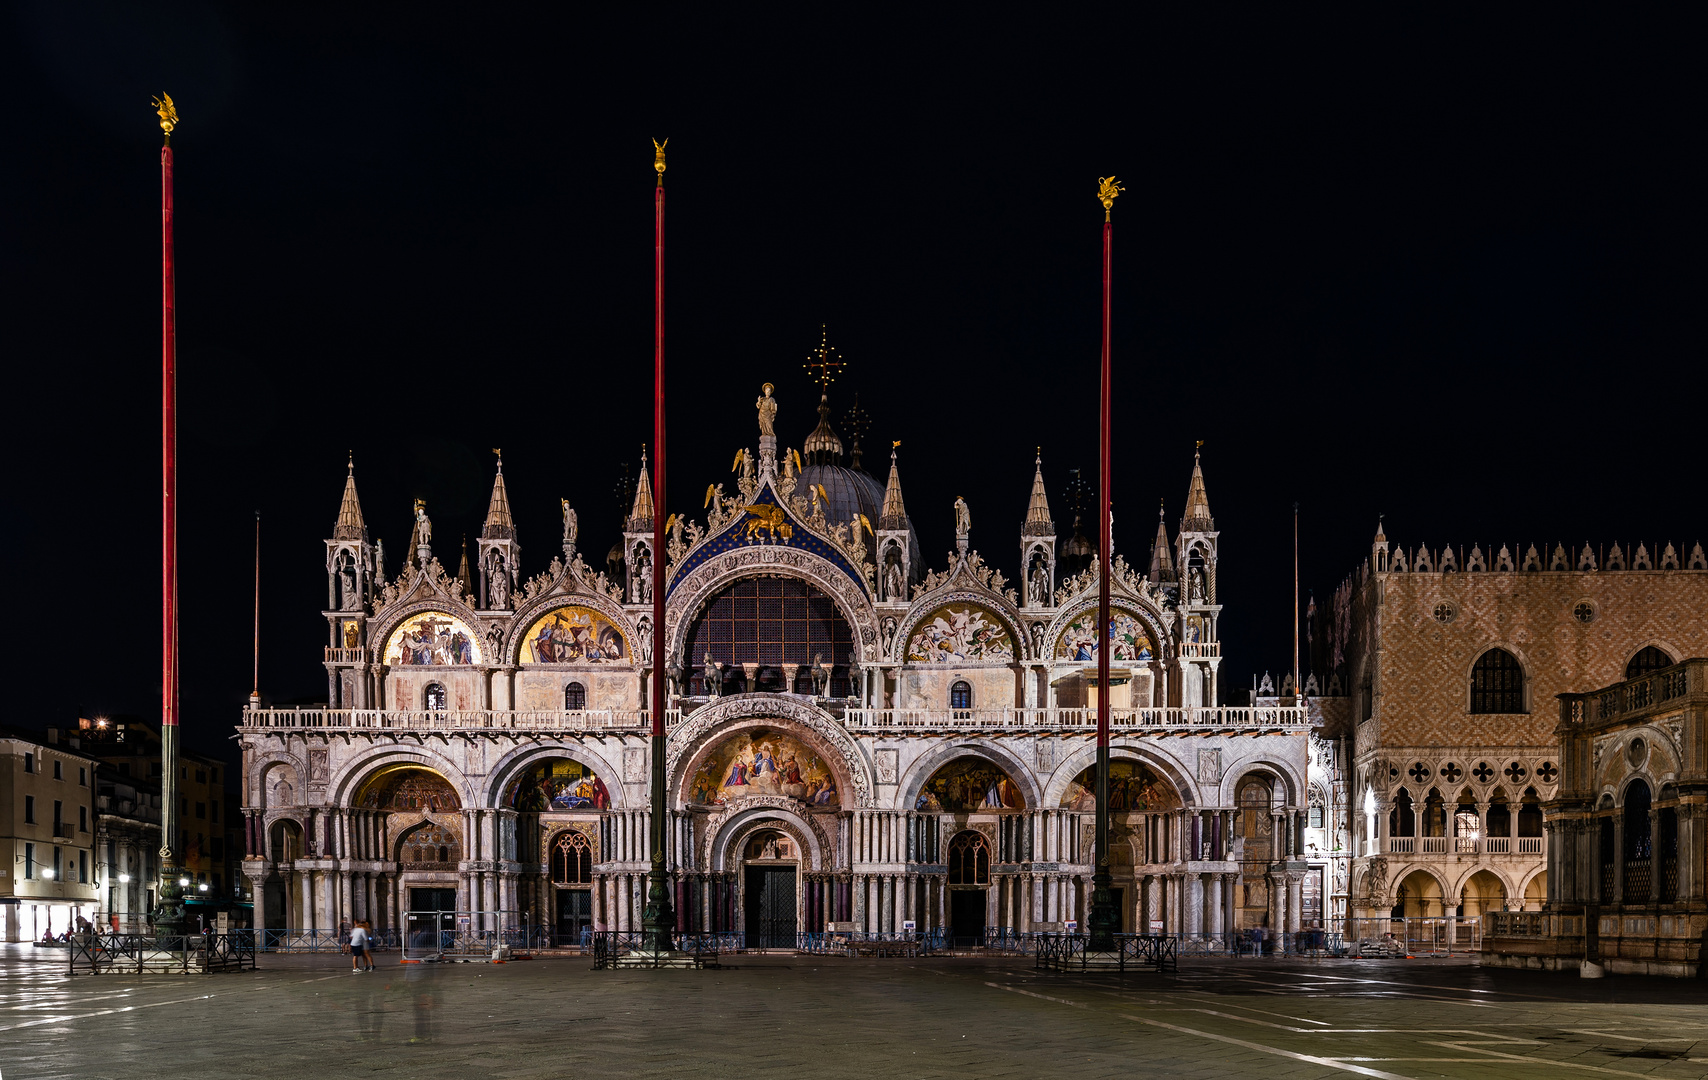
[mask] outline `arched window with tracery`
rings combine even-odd
[[[425,709],[431,711],[443,711],[447,709],[447,694],[444,685],[434,681],[426,686],[423,696],[423,704]]]
[[[1652,645],[1642,648],[1629,662],[1625,671],[1625,679],[1637,678],[1663,668],[1672,666],[1675,662],[1671,656],[1657,647]]]
[[[1474,714],[1513,714],[1525,712],[1524,695],[1524,675],[1522,667],[1516,658],[1506,650],[1495,648],[1483,653],[1474,664],[1471,681],[1470,712]]]
[[[990,848],[988,842],[982,833],[968,830],[957,834],[950,843],[948,866],[948,883],[952,885],[989,885]]]
[[[557,885],[573,885],[590,884],[592,879],[592,865],[591,846],[585,835],[575,831],[569,831],[559,835],[553,845],[551,865],[553,883]]]
[[[564,708],[568,711],[578,711],[586,709],[586,693],[585,686],[579,682],[572,681],[565,686],[565,699]]]

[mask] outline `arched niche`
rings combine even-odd
[[[401,621],[388,637],[383,653],[383,663],[392,667],[433,666],[465,666],[483,663],[482,644],[479,635],[461,618],[443,611],[429,610],[414,614]]]
[[[455,814],[461,810],[462,802],[452,784],[444,777],[430,769],[412,764],[397,764],[380,768],[367,777],[357,791],[352,806],[358,809],[405,813]]]
[[[539,813],[610,809],[613,803],[610,787],[592,768],[580,761],[569,758],[554,757],[534,761],[515,773],[503,790],[500,806],[523,813]]]
[[[1113,645],[1110,655],[1111,662],[1149,663],[1160,653],[1159,646],[1149,621],[1126,609],[1111,607],[1109,636]],[[1095,662],[1098,657],[1098,608],[1094,605],[1066,620],[1056,634],[1051,657],[1057,661],[1076,662]]]
[[[712,742],[688,772],[681,799],[690,806],[722,807],[749,796],[776,796],[793,799],[813,808],[840,809],[843,795],[836,768],[817,750],[784,728],[754,727]]]
[[[927,812],[970,813],[996,812],[1026,809],[1024,791],[1005,768],[983,757],[964,755],[955,758],[937,768],[922,784],[911,809]]]
[[[966,602],[941,605],[913,623],[909,630],[903,657],[908,663],[1010,663],[1017,657],[1019,648],[1007,620],[984,606]]]
[[[520,644],[519,662],[524,665],[564,664],[585,665],[629,665],[632,661],[631,645],[622,629],[602,612],[577,604],[567,604],[547,610],[531,623]]]
[[[1126,759],[1109,761],[1109,809],[1111,813],[1155,813],[1180,809],[1183,804],[1179,794],[1168,780],[1142,762]],[[1081,812],[1095,811],[1095,765],[1083,770],[1068,782],[1059,802],[1061,808]]]

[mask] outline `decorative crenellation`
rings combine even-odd
[[[1597,548],[1586,541],[1575,553],[1562,543],[1556,543],[1547,556],[1548,546],[1527,545],[1521,559],[1515,560],[1512,547],[1502,544],[1496,552],[1491,566],[1479,544],[1473,544],[1468,552],[1451,546],[1434,549],[1425,544],[1412,549],[1373,550],[1371,568],[1377,572],[1396,573],[1510,573],[1551,573],[1708,571],[1708,554],[1700,542],[1693,544],[1687,557],[1681,559],[1678,546],[1671,543],[1610,544]]]

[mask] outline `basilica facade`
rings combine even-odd
[[[564,941],[588,929],[638,928],[649,859],[649,678],[659,664],[668,676],[668,863],[682,929],[747,931],[749,945],[792,945],[801,931],[943,929],[964,940],[994,930],[1055,930],[1086,917],[1093,867],[1092,772],[1099,694],[1112,705],[1111,845],[1124,928],[1221,940],[1241,929],[1295,930],[1332,916],[1325,852],[1342,847],[1311,798],[1337,760],[1312,733],[1312,713],[1286,699],[1233,708],[1218,700],[1219,542],[1200,463],[1192,462],[1185,510],[1173,535],[1162,521],[1144,566],[1112,554],[1113,610],[1107,638],[1098,632],[1097,556],[1060,551],[1040,461],[1005,570],[972,547],[971,509],[957,499],[955,550],[927,566],[905,504],[897,453],[882,484],[846,455],[826,407],[798,450],[779,445],[770,386],[760,396],[758,442],[739,451],[731,491],[711,487],[702,520],[670,515],[664,551],[653,550],[654,500],[643,468],[615,558],[589,565],[569,503],[551,560],[525,573],[500,460],[475,557],[448,574],[435,554],[428,508],[417,503],[412,541],[393,571],[367,531],[352,466],[326,552],[326,708],[247,708],[239,721],[249,859],[259,926],[335,928],[358,919],[394,928],[410,910],[455,910],[491,924],[548,926]],[[667,566],[663,653],[653,653],[652,560]],[[1110,649],[1110,685],[1096,683],[1098,650]]]

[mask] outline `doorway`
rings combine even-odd
[[[795,867],[761,866],[748,866],[745,878],[745,907],[747,942],[749,948],[769,948],[792,949],[797,948],[796,925],[796,871]]]
[[[410,910],[418,912],[432,912],[436,911],[453,912],[457,910],[456,889],[434,888],[411,888],[409,892],[410,900]]]
[[[957,946],[977,946],[981,944],[985,922],[988,888],[950,888],[950,919],[952,943]]]
[[[580,945],[583,932],[592,926],[591,891],[586,889],[558,889],[556,897],[556,933],[558,946]]]

